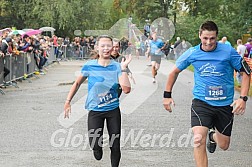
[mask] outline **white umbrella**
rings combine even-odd
[[[51,27],[42,27],[38,30],[45,31],[55,31],[55,28]]]
[[[21,29],[25,32],[30,31],[35,29]]]
[[[10,33],[11,29],[12,28],[5,28],[0,30],[0,35],[2,35],[2,32],[6,30],[8,30]]]

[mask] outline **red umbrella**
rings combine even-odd
[[[39,30],[30,30],[28,31],[23,34],[22,33],[22,38],[25,34],[29,36],[30,36],[39,34],[43,31]]]

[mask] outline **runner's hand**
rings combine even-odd
[[[132,58],[131,54],[128,55],[124,57],[127,59],[125,59],[123,58],[121,62],[121,66],[122,70],[126,69],[129,63],[131,62]]]
[[[66,101],[64,107],[64,118],[69,118],[69,116],[71,113],[71,106],[69,101]]]
[[[240,99],[235,100],[230,106],[234,108],[233,109],[232,113],[234,113],[236,115],[243,115],[245,112],[246,106],[246,102],[239,98]]]
[[[163,98],[163,105],[166,110],[170,112],[172,112],[172,107],[175,107],[175,103],[173,99],[171,98]]]

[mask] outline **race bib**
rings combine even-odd
[[[205,99],[208,100],[223,100],[227,98],[227,91],[226,86],[206,86],[205,91]]]
[[[99,100],[98,108],[105,106],[116,101],[118,97],[118,96],[117,92],[113,89],[109,90],[108,92],[99,94],[98,96]]]

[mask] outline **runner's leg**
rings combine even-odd
[[[94,155],[97,160],[100,160],[102,157],[102,147],[103,141],[102,141],[104,125],[104,121],[105,119],[103,115],[105,114],[100,112],[94,111],[90,111],[88,115],[88,130],[89,140],[90,146],[93,151]]]
[[[213,138],[214,140],[221,149],[226,150],[229,148],[230,142],[230,136],[228,136],[224,135],[217,130],[216,129],[214,135],[213,133]]]
[[[120,160],[121,156],[120,145],[121,125],[121,115],[119,107],[112,111],[108,112],[108,114],[106,118],[108,132],[109,134],[109,142],[111,153],[111,166],[114,167],[118,167],[119,165]]]
[[[203,126],[195,126],[191,129],[193,130],[194,138],[194,156],[196,164],[197,167],[208,167],[208,159],[206,151],[206,142],[208,130],[208,128]]]

